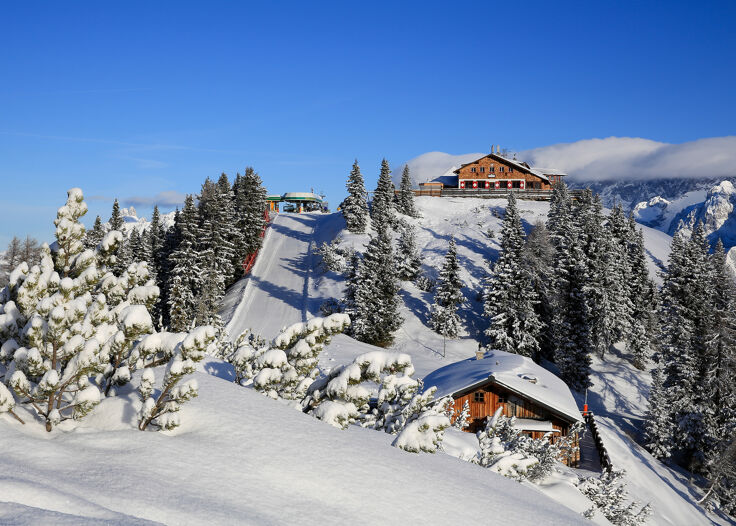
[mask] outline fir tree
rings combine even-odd
[[[527,271],[531,286],[537,298],[534,308],[539,320],[549,325],[553,318],[554,283],[553,266],[555,253],[548,230],[543,222],[537,221],[527,237],[522,253],[522,263]],[[540,355],[550,361],[554,360],[554,342],[551,330],[542,330],[539,335]]]
[[[346,225],[349,231],[355,233],[364,233],[368,223],[368,212],[367,195],[362,174],[361,174],[357,159],[356,159],[351,170],[348,180],[346,184],[348,195],[342,203],[341,210],[346,222]]]
[[[562,377],[573,389],[582,390],[590,385],[589,377],[591,360],[590,355],[593,345],[590,333],[590,315],[585,290],[589,267],[586,261],[581,239],[581,232],[573,214],[572,201],[564,183],[557,183],[553,190],[547,226],[555,249],[554,268],[554,312],[552,320],[552,335],[554,342],[554,357]]]
[[[463,284],[459,276],[460,268],[457,259],[456,246],[454,237],[449,242],[448,249],[443,266],[440,272],[439,281],[435,291],[435,298],[431,310],[431,326],[434,331],[446,337],[457,338],[460,327],[460,321],[457,311],[459,305],[464,299],[461,289]]]
[[[243,254],[237,254],[241,263],[250,254],[257,252],[262,244],[262,234],[265,226],[266,196],[266,191],[262,184],[261,179],[252,167],[247,167],[244,176],[240,179],[239,184],[235,192],[235,208],[236,224],[238,231],[242,233]]]
[[[87,230],[84,243],[86,248],[92,249],[96,247],[103,238],[105,233],[102,224],[99,214],[95,219],[92,230]]]
[[[184,207],[178,217],[177,230],[178,244],[170,256],[171,266],[171,284],[169,288],[168,301],[170,316],[170,326],[175,331],[185,331],[190,327],[196,316],[196,304],[195,299],[201,290],[201,270],[198,266],[199,259],[196,253],[199,235],[197,211],[194,205],[193,197],[189,194],[185,200]]]
[[[413,281],[419,274],[421,266],[421,260],[418,248],[416,243],[415,230],[411,225],[405,224],[402,229],[397,243],[396,262],[396,267],[399,279],[403,281]]]
[[[115,199],[113,204],[111,216],[109,222],[109,230],[116,230],[122,232],[123,228],[124,220],[123,220],[118,201],[119,200]]]
[[[384,222],[388,225],[393,225],[395,221],[393,202],[394,198],[393,184],[391,178],[391,172],[387,160],[383,158],[380,173],[376,189],[374,193],[370,211],[371,219],[378,224]],[[380,226],[374,225],[375,229],[379,230]]]
[[[400,299],[398,295],[399,287],[390,234],[386,219],[380,215],[374,223],[377,230],[370,240],[357,274],[357,283],[352,318],[351,332],[358,340],[376,345],[383,346],[390,344],[393,339],[392,333],[402,325],[403,319],[399,314]]]
[[[543,323],[536,314],[535,307],[538,300],[527,269],[523,264],[522,255],[525,235],[513,193],[509,193],[501,234],[501,253],[495,265],[486,290],[484,314],[491,322],[485,334],[490,337],[492,348],[527,356],[537,356],[540,350],[539,339],[540,329]]]
[[[409,172],[409,168],[406,164],[403,169],[402,174],[399,191],[397,197],[397,204],[398,211],[411,217],[419,217],[419,214],[416,208],[414,198],[414,193],[412,189],[412,184]]]

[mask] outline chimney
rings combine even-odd
[[[492,144],[491,150],[491,154],[495,153],[494,152],[494,146],[496,146]]]
[[[478,345],[478,349],[477,349],[475,354],[476,356],[476,360],[480,360],[484,358],[484,351],[482,350],[482,346],[480,342]]]

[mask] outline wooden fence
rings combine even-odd
[[[598,453],[601,466],[605,470],[610,472],[613,467],[608,453],[602,441],[593,412],[588,411],[588,412],[584,414],[584,418],[592,434]]]

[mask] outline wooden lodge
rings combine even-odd
[[[532,167],[525,162],[504,157],[497,150],[494,154],[493,149],[491,153],[473,161],[452,169],[438,178],[419,184],[419,190],[415,191],[416,195],[424,196],[481,197],[505,196],[510,191],[514,192],[521,198],[548,199],[553,185],[567,175],[558,170]]]
[[[514,427],[533,438],[542,438],[549,433],[552,441],[569,436],[573,425],[583,419],[569,389],[563,381],[528,358],[518,355],[497,351],[493,351],[478,357],[450,364],[431,373],[424,378],[424,388],[437,387],[435,398],[453,396],[456,416],[461,412],[467,400],[470,409],[469,424],[463,431],[475,433],[485,427],[487,421],[501,406],[503,415],[516,418]],[[576,466],[579,460],[579,452],[573,458],[560,459],[569,465]],[[578,438],[576,433],[572,444],[578,445]]]

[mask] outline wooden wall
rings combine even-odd
[[[546,190],[551,189],[551,185],[547,182],[542,180],[537,176],[521,170],[510,162],[488,157],[483,157],[477,161],[468,165],[461,167],[458,173],[458,179],[501,181],[501,188],[505,189],[506,180],[525,180],[525,189],[533,189],[532,183],[541,183],[539,189]],[[484,168],[484,173],[480,171],[481,167]],[[504,171],[499,171],[503,165]],[[495,171],[489,171],[492,166]],[[471,170],[475,168],[475,173]]]

